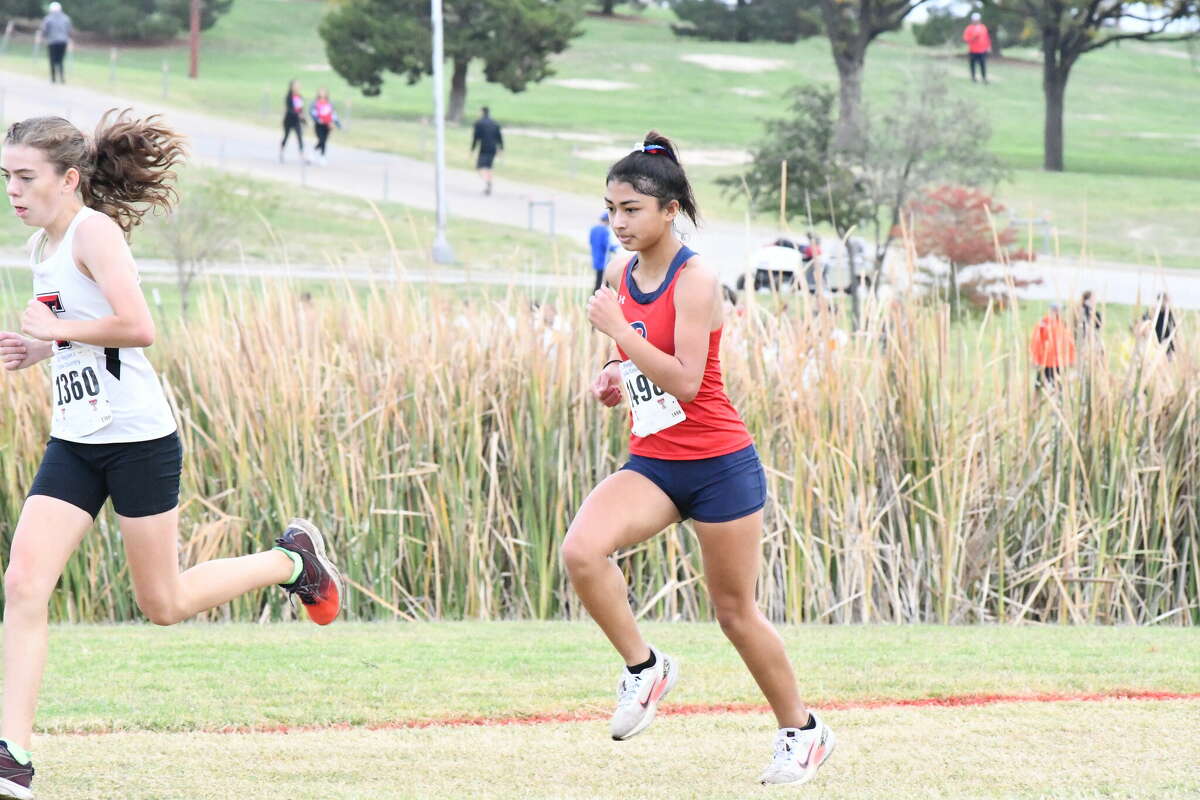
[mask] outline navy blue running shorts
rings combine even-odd
[[[716,523],[731,521],[750,515],[764,507],[766,499],[765,473],[755,447],[751,445],[727,455],[695,460],[665,460],[631,454],[629,460],[622,468],[643,475],[661,489],[675,505],[682,519],[693,519],[699,522]]]
[[[145,517],[169,511],[178,505],[182,450],[177,431],[165,437],[141,442],[102,444],[82,444],[51,438],[29,494],[53,497],[76,506],[96,518],[107,499],[111,496],[116,513],[125,517]]]

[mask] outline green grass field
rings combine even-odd
[[[202,798],[627,797],[639,791],[674,797],[746,797],[764,791],[753,782],[769,757],[773,720],[765,713],[666,715],[634,743],[612,743],[602,718],[610,711],[618,661],[594,625],[566,623],[340,624],[323,631],[306,625],[189,625],[163,630],[140,626],[55,626],[34,751],[42,797]],[[970,708],[894,708],[830,710],[825,715],[839,735],[839,749],[809,791],[830,798],[944,797],[1185,797],[1200,793],[1200,778],[1191,767],[1200,755],[1200,739],[1180,733],[1194,724],[1200,701],[1019,703]],[[1084,693],[1142,689],[1190,694],[1200,692],[1200,639],[1193,630],[1173,628],[840,627],[784,627],[804,698],[818,708],[838,701],[921,698],[968,694]],[[756,688],[715,624],[647,624],[650,639],[680,659],[682,680],[667,704],[762,703]],[[518,717],[583,711],[591,721],[493,727],[436,725],[420,729],[396,728],[397,723],[458,717]],[[305,728],[285,734],[261,731],[278,726]]]
[[[434,214],[397,203],[375,203],[301,187],[286,187],[274,182],[241,175],[236,179],[244,190],[271,201],[260,205],[262,218],[247,225],[244,234],[217,258],[226,263],[246,263],[252,267],[292,264],[340,267],[353,271],[372,270],[394,271],[397,259],[407,269],[433,268],[429,254],[434,234]],[[584,267],[585,254],[581,243],[504,226],[493,225],[457,216],[448,221],[448,232],[460,261],[475,268],[540,272]],[[162,225],[153,215],[133,234],[134,251],[139,258],[168,259],[171,254],[159,232]],[[0,223],[0,252],[18,259],[32,231],[13,216],[5,204]],[[182,204],[187,204],[192,182],[217,180],[221,172],[194,165],[182,169],[179,187]]]
[[[1193,268],[1200,245],[1194,221],[1200,210],[1200,159],[1196,158],[1200,76],[1181,44],[1123,45],[1088,55],[1075,68],[1067,94],[1067,174],[1040,172],[1042,101],[1037,53],[1011,49],[1005,61],[993,64],[991,87],[972,85],[955,52],[917,48],[907,30],[883,38],[869,52],[865,89],[868,103],[883,103],[930,63],[946,66],[959,94],[977,98],[994,128],[992,147],[1014,171],[997,196],[1018,214],[1046,217],[1056,228],[1063,253],[1086,252],[1105,259]],[[471,73],[468,110],[489,103],[510,131],[509,145],[499,166],[502,175],[578,191],[598,192],[609,157],[583,158],[598,146],[627,146],[653,125],[677,137],[685,149],[743,150],[761,135],[761,120],[778,115],[783,91],[800,82],[835,80],[827,42],[815,38],[793,46],[770,43],[744,45],[676,39],[669,30],[670,12],[648,11],[627,19],[586,18],[583,35],[554,60],[555,77],[516,96],[485,82],[480,70]],[[310,0],[244,0],[205,35],[200,80],[185,81],[185,46],[121,48],[113,83],[107,44],[80,47],[69,70],[74,81],[145,99],[162,99],[161,69],[166,59],[172,74],[166,103],[277,127],[285,81],[299,77],[308,93],[328,85],[351,124],[333,140],[425,157],[432,153],[428,81],[411,86],[390,75],[379,98],[364,98],[328,69],[316,25],[327,6]],[[712,218],[742,219],[742,201],[721,196],[711,180],[736,168],[699,165],[693,169],[703,211]],[[718,71],[682,58],[695,55],[746,56],[774,61],[776,68],[761,72]],[[18,38],[0,62],[4,68],[41,71],[44,64],[30,59],[28,42]],[[451,166],[470,167],[467,130],[451,131],[448,152]],[[623,91],[573,89],[556,81],[599,80],[629,84]],[[515,133],[520,128],[567,137],[556,141]],[[290,20],[287,28],[275,24],[282,13]],[[647,79],[670,74],[670,81]]]

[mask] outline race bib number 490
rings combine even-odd
[[[656,385],[630,360],[625,360],[620,365],[622,381],[630,406],[632,418],[632,431],[635,436],[644,437],[654,434],[685,421],[686,416],[677,398]]]
[[[112,420],[111,406],[98,371],[97,357],[91,349],[81,346],[56,351],[52,361],[52,392],[54,404],[54,420],[64,431],[73,436],[86,436],[108,425]]]

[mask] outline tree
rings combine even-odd
[[[744,174],[720,178],[716,181],[730,194],[748,192],[751,206],[758,210],[776,210],[783,198],[785,204],[784,213],[787,218],[804,217],[809,225],[829,223],[841,238],[870,215],[864,188],[852,171],[850,160],[836,150],[834,143],[836,122],[833,90],[823,86],[799,86],[791,90],[790,116],[766,121],[764,138],[752,149],[752,160]],[[781,164],[787,161],[786,199],[781,197]]]
[[[539,82],[554,73],[547,64],[550,55],[564,51],[572,38],[582,33],[578,26],[583,10],[576,0],[445,0],[445,55],[453,66],[447,120],[461,121],[466,100],[468,67],[473,60],[482,60],[486,79],[515,93],[523,91],[530,82]],[[411,84],[432,71],[430,6],[428,0],[349,0],[335,7],[322,21],[319,28],[331,67],[367,96],[379,95],[385,70],[403,76]]]
[[[881,275],[884,258],[898,227],[902,210],[916,191],[940,183],[955,183],[967,186],[992,186],[1003,176],[1004,171],[998,158],[985,149],[991,134],[990,125],[975,103],[952,95],[943,72],[928,70],[911,85],[894,96],[893,102],[868,124],[864,147],[853,163],[872,213],[867,220],[874,233],[876,285]]]
[[[672,9],[686,25],[671,25],[677,36],[694,36],[710,40],[746,42],[764,40],[792,43],[815,35],[821,32],[820,18],[816,10],[816,0],[738,0],[733,6],[722,0],[673,0]]]
[[[805,216],[811,224],[829,222],[844,240],[856,225],[867,229],[874,238],[874,285],[878,286],[886,253],[897,233],[903,209],[916,192],[928,186],[949,182],[982,187],[996,182],[1003,173],[998,159],[986,150],[991,128],[974,104],[951,96],[943,73],[929,71],[893,98],[893,102],[879,113],[876,123],[864,124],[862,146],[846,151],[837,147],[832,90],[822,87],[800,87],[792,91],[791,116],[767,122],[765,138],[752,150],[752,162],[743,175],[719,181],[730,193],[745,186],[755,209],[777,209],[781,199],[780,161],[788,160],[788,184],[784,210],[786,217]],[[851,282],[857,281],[857,264],[850,258]]]
[[[819,0],[825,32],[830,41],[832,53],[839,78],[839,112],[836,134],[836,142],[839,149],[848,150],[861,145],[863,128],[862,79],[866,51],[871,42],[883,33],[900,29],[905,18],[916,8],[924,4],[928,0]]]
[[[1200,30],[1175,32],[1173,28],[1183,21],[1200,15],[1200,4],[1195,0],[1160,0],[1156,2],[1136,3],[1119,0],[992,0],[999,9],[1023,13],[1034,19],[1040,31],[1043,56],[1043,88],[1045,100],[1044,137],[1044,170],[1064,171],[1063,117],[1065,90],[1071,69],[1082,55],[1123,40],[1179,41],[1200,37]]]
[[[1030,258],[1029,254],[1009,250],[1016,238],[1016,232],[1010,225],[1000,226],[997,219],[1006,209],[986,192],[977,188],[952,185],[944,185],[922,191],[907,203],[903,213],[913,248],[918,256],[935,256],[944,260],[949,266],[947,292],[953,316],[957,317],[961,285],[958,272],[965,267],[988,263],[1006,264],[1013,260]],[[970,291],[964,292],[973,303],[986,305],[996,293],[995,284],[1003,285],[1012,276],[984,275],[971,283]],[[1027,286],[1029,281],[1015,281]]]
[[[190,0],[89,0],[83,3],[72,4],[66,9],[71,16],[72,22],[77,29],[100,34],[111,39],[125,41],[159,41],[173,38],[190,28]],[[200,24],[202,31],[211,28],[219,17],[230,10],[233,0],[205,0],[201,5]]]
[[[0,21],[6,22],[13,19],[36,19],[42,17],[45,12],[43,3],[39,0],[0,0]]]
[[[189,307],[189,295],[192,282],[215,259],[233,255],[234,245],[260,215],[270,214],[278,203],[278,197],[263,188],[256,189],[253,194],[237,190],[229,180],[217,175],[211,178],[195,179],[180,191],[180,203],[164,216],[150,218],[150,230],[162,242],[176,266],[176,280],[180,293],[182,309],[186,314]]]

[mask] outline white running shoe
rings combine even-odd
[[[630,673],[627,668],[623,669],[618,688],[618,705],[611,719],[610,729],[613,740],[626,740],[645,730],[653,721],[658,703],[675,685],[679,676],[678,666],[672,658],[651,647],[651,651],[656,659],[655,664],[637,674]]]
[[[816,726],[809,730],[790,728],[781,729],[776,735],[773,761],[759,779],[763,785],[802,784],[809,782],[834,749],[836,742],[833,732],[816,714],[811,713]]]

